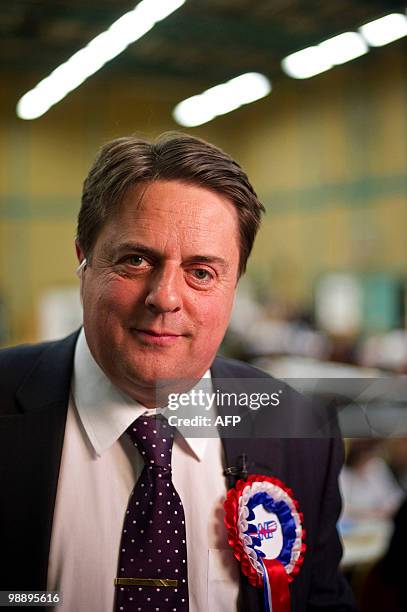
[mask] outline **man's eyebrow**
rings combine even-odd
[[[119,256],[125,252],[133,251],[131,252],[137,251],[137,253],[145,255],[152,257],[156,259],[162,259],[162,254],[157,250],[147,246],[141,243],[131,241],[117,244],[112,244],[107,248],[109,255],[115,257]]]
[[[227,270],[231,267],[228,261],[218,256],[202,255],[197,254],[192,256],[188,258],[184,263],[188,264],[201,263],[207,263],[208,265],[215,264],[219,265],[225,272]]]
[[[163,254],[159,251],[151,247],[149,247],[141,243],[129,241],[131,242],[127,242],[116,244],[112,244],[108,249],[109,254],[115,257],[119,256],[124,253],[129,251],[148,256],[160,261],[164,259]],[[218,265],[225,271],[230,268],[228,261],[218,256],[196,254],[189,257],[184,261],[184,264],[205,263],[209,265],[214,264]]]

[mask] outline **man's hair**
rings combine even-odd
[[[105,222],[113,216],[129,188],[133,186],[146,184],[159,180],[177,180],[209,189],[227,197],[235,207],[238,215],[240,252],[239,276],[245,271],[247,260],[251,251],[264,209],[246,175],[239,165],[227,154],[219,148],[200,139],[183,133],[172,132],[163,134],[153,142],[133,136],[119,138],[105,144],[100,150],[84,182],[81,207],[78,218],[77,236],[81,249],[89,261],[98,236]]]

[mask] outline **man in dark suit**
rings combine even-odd
[[[335,526],[341,506],[336,479],[342,462],[342,445],[336,437],[304,438],[324,428],[319,414],[294,392],[252,367],[215,357],[229,320],[237,282],[244,269],[264,210],[243,171],[226,153],[200,140],[180,134],[165,136],[152,143],[131,137],[109,142],[99,154],[85,182],[76,241],[84,316],[84,330],[58,342],[8,349],[0,353],[1,519],[2,590],[61,590],[65,601],[61,610],[92,612],[189,609],[180,579],[157,584],[160,561],[171,575],[165,556],[154,558],[170,539],[170,527],[156,539],[145,539],[143,528],[130,542],[123,526],[123,515],[147,521],[137,514],[147,459],[128,443],[141,415],[148,418],[163,404],[157,400],[172,391],[176,380],[198,381],[208,377],[215,391],[235,392],[256,381],[270,392],[284,392],[283,404],[254,412],[237,406],[216,406],[219,414],[238,414],[241,420],[234,436],[220,427],[220,436],[201,444],[175,431],[172,459],[173,477],[165,471],[185,516],[183,541],[177,533],[174,566],[181,546],[188,550],[187,576],[190,611],[263,610],[263,592],[249,585],[227,545],[220,500],[226,493],[223,469],[229,475],[228,486],[247,473],[276,477],[292,489],[302,511],[307,544],[303,566],[290,587],[292,609],[297,612],[318,610],[347,611],[354,609],[349,591],[338,571],[341,549]],[[137,566],[133,576],[121,576],[131,546],[146,560],[146,568]],[[146,492],[144,516],[160,501]]]

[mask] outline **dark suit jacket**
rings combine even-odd
[[[54,510],[77,332],[60,341],[0,350],[0,564],[0,590],[45,590]],[[310,433],[327,425],[317,411],[304,410],[304,398],[285,386],[285,403],[289,410],[281,408],[242,412],[246,437],[223,438],[226,466],[237,466],[243,453],[247,456],[248,472],[275,476],[292,488],[304,515],[307,549],[303,566],[291,586],[292,608],[295,612],[315,611],[348,612],[353,609],[352,597],[344,580],[336,571],[341,555],[341,547],[336,530],[336,523],[340,510],[340,498],[337,486],[337,477],[342,461],[342,444],[339,438],[325,436],[312,439],[285,437],[258,437],[274,431],[277,424],[299,436],[308,428]],[[248,378],[266,379],[272,391],[281,388],[281,384],[265,374],[240,362],[217,358],[211,369],[215,385],[220,391],[234,390]],[[245,577],[241,576],[239,609],[245,612],[264,610],[262,590],[251,587]],[[232,410],[223,409],[226,414]]]

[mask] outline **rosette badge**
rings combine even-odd
[[[225,522],[228,532],[228,540],[234,551],[235,557],[239,560],[243,572],[254,587],[264,587],[265,607],[266,611],[281,612],[290,612],[290,601],[289,584],[298,572],[302,564],[305,551],[303,521],[298,504],[293,495],[292,491],[276,478],[260,475],[251,475],[245,480],[239,480],[233,489],[229,489],[225,505]]]

